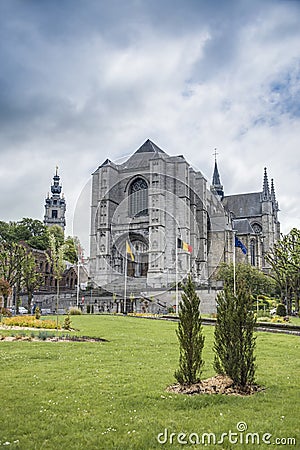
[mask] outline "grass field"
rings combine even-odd
[[[166,386],[174,383],[173,373],[178,363],[178,345],[175,331],[177,324],[170,322],[114,316],[73,316],[72,321],[81,334],[106,338],[109,342],[80,343],[76,342],[0,342],[1,369],[0,400],[0,446],[25,450],[44,449],[58,450],[79,449],[130,449],[147,450],[160,448],[263,449],[275,447],[262,442],[262,436],[266,433],[273,435],[267,439],[273,444],[276,438],[283,439],[276,448],[300,448],[299,412],[299,337],[281,334],[257,333],[257,383],[266,386],[266,390],[249,397],[171,395],[165,391]],[[205,361],[204,378],[214,375],[212,364],[213,327],[207,326],[204,330],[206,337],[204,357]],[[217,442],[213,444],[179,444],[177,435],[185,432],[187,437],[179,436],[179,440],[196,442],[197,434],[201,443],[202,433],[215,433]],[[246,433],[259,433],[260,444],[245,444]],[[157,439],[158,433],[164,433],[167,428],[168,444],[160,444]],[[231,431],[238,434],[219,443],[222,434]],[[241,422],[247,423],[247,432],[237,432],[237,425]],[[287,444],[286,438],[296,438],[296,445]],[[170,433],[177,433],[173,437],[170,444]]]

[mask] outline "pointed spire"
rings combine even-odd
[[[212,182],[213,186],[220,186],[221,184],[220,177],[217,164],[217,161],[215,161],[215,164],[214,169]]]
[[[267,173],[267,169],[265,166],[264,171],[263,188],[262,196],[263,200],[268,201],[270,200],[270,194],[268,178]]]
[[[220,177],[217,164],[217,154],[216,147],[214,153],[215,158],[214,173],[213,171],[212,185],[216,193],[222,198],[224,197],[223,185],[221,183]]]
[[[271,197],[272,201],[274,201],[275,203],[276,199],[274,184],[274,181],[272,177],[271,182]]]
[[[55,175],[53,177],[53,184],[51,186],[51,193],[55,195],[60,195],[62,188],[60,184],[59,185],[60,180],[60,176],[58,174],[58,166],[56,166]]]
[[[274,207],[276,211],[279,211],[279,206],[277,201],[276,198],[274,183],[274,181],[275,180],[271,179],[271,199],[273,203]]]

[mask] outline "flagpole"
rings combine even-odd
[[[176,232],[175,252],[175,282],[176,292],[175,307],[175,311],[177,315],[178,313],[178,300],[179,296],[178,287],[178,237]]]
[[[76,303],[77,309],[79,306],[79,302],[80,284],[80,250],[78,246],[78,253],[77,270],[77,288],[76,299]]]
[[[235,232],[233,229],[233,284],[234,296],[236,296],[236,255],[235,238]]]
[[[126,313],[126,306],[127,290],[127,273],[128,263],[127,256],[127,252],[125,252],[125,271],[124,288],[124,311],[122,312]]]

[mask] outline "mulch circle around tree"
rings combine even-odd
[[[245,396],[254,394],[257,392],[266,390],[261,386],[255,385],[247,386],[244,388],[237,386],[235,386],[232,380],[229,376],[218,375],[204,380],[198,383],[190,385],[183,385],[177,384],[167,387],[167,392],[172,393],[192,395],[201,394],[220,394],[241,396]]]

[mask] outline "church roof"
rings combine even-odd
[[[147,139],[135,153],[135,154],[140,153],[156,153],[154,152],[162,153],[166,153],[161,149],[154,143],[149,139]]]
[[[150,140],[148,139],[133,155],[129,157],[129,159],[119,166],[122,169],[134,169],[149,166],[149,161],[154,158],[169,157],[166,153]]]
[[[224,207],[227,211],[232,212],[235,218],[251,217],[258,216],[262,214],[261,205],[261,195],[260,191],[255,193],[250,193],[240,194],[225,196],[222,203]]]
[[[113,164],[111,160],[107,158],[99,167],[102,167],[107,166]]]
[[[233,229],[239,234],[254,234],[254,231],[248,219],[244,218],[246,219],[234,219],[233,222]]]

